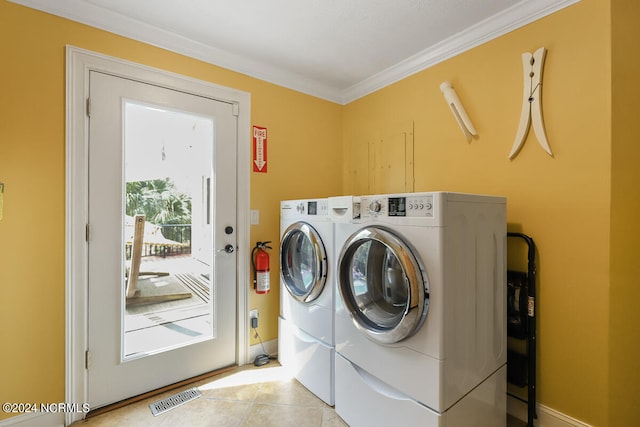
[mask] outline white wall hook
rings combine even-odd
[[[468,143],[471,142],[473,136],[477,136],[477,133],[457,94],[448,80],[440,84],[440,89],[455,118],[459,125]]]
[[[549,155],[553,157],[553,155],[546,136],[541,107],[542,85],[542,74],[545,56],[546,56],[546,49],[542,46],[532,54],[528,52],[522,53],[522,60],[524,76],[523,102],[519,126],[511,151],[509,155],[509,159],[513,159],[518,153],[524,144],[531,124],[540,145]]]

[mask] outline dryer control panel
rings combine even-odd
[[[326,199],[322,199],[320,200],[310,200],[299,204],[298,209],[300,213],[305,214],[306,209],[306,215],[315,216],[328,216],[328,203]]]
[[[280,211],[281,218],[296,218],[308,216],[321,217],[328,217],[328,199],[312,199],[310,200],[293,200],[281,201],[281,207]]]
[[[433,195],[429,194],[415,194],[417,195],[389,196],[378,196],[362,197],[361,201],[361,205],[363,212],[363,217],[376,217],[380,216],[393,217],[433,217]]]

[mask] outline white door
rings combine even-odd
[[[88,398],[92,409],[235,363],[236,356],[236,167],[237,119],[232,104],[99,72],[90,71],[88,246],[89,295],[88,308]],[[137,260],[135,255],[136,239],[142,249]],[[142,216],[144,226],[136,231],[135,224]],[[126,286],[134,291],[127,298]]]

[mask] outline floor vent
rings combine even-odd
[[[186,390],[151,404],[149,406],[153,415],[157,416],[190,401],[198,398],[201,396],[201,392],[195,387],[190,389]]]

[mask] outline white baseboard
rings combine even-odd
[[[255,357],[266,352],[269,356],[275,357],[277,356],[278,348],[278,339],[274,339],[263,343],[264,345],[264,350],[262,344],[257,344],[250,346],[248,356],[248,363],[253,363]]]
[[[18,415],[4,420],[0,420],[0,427],[6,427],[10,426],[15,427],[64,427],[65,423],[63,413],[34,412]]]
[[[538,417],[534,424],[537,427],[593,427],[588,424],[568,416],[558,411],[540,404],[537,404],[537,413]],[[527,421],[527,404],[509,395],[507,397],[507,413],[525,422]]]

